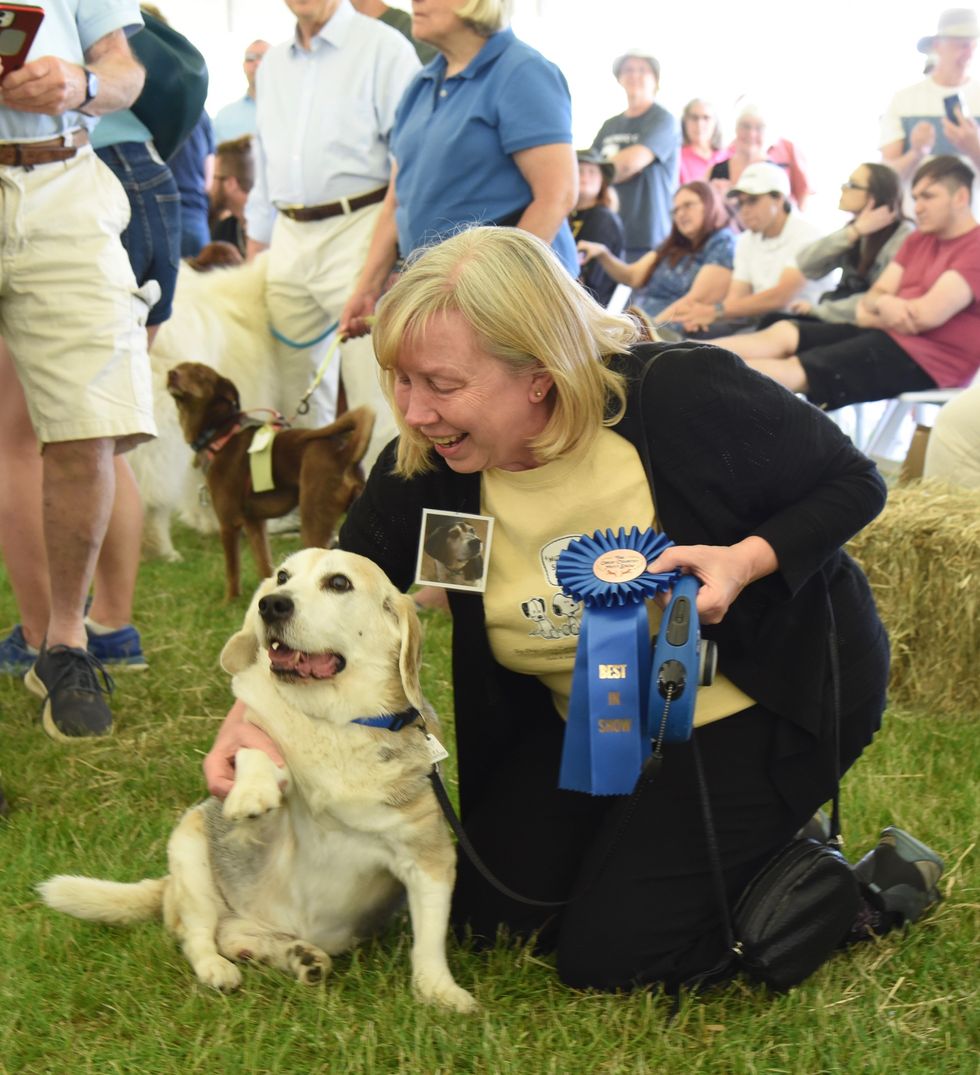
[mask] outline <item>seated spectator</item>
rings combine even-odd
[[[858,300],[881,275],[914,227],[901,216],[902,191],[897,175],[892,169],[880,164],[861,164],[842,187],[839,208],[852,213],[852,220],[842,228],[806,247],[797,254],[797,267],[809,278],[821,277],[837,269],[843,270],[838,286],[814,303],[804,300],[793,302],[790,309],[794,315],[835,323],[855,323]],[[762,318],[758,335],[759,354],[771,357],[789,357],[795,347],[795,337],[778,326],[787,319],[780,312]],[[717,344],[741,353],[755,344],[743,335],[736,341],[716,339]],[[776,349],[778,344],[791,349],[780,355]]]
[[[680,158],[679,181],[683,184],[706,178],[709,169],[729,156],[729,150],[723,149],[720,125],[713,107],[706,101],[696,98],[686,104],[681,121],[682,145]]]
[[[789,180],[789,197],[800,210],[804,209],[809,190],[809,185],[800,155],[792,143],[782,137],[768,143],[766,137],[767,125],[765,119],[756,105],[746,105],[740,113],[736,122],[735,138],[730,147],[726,158],[712,166],[708,174],[710,180],[720,193],[727,194],[739,180],[743,171],[752,164],[762,161],[769,161],[785,169]]]
[[[801,299],[790,307],[795,314],[814,317],[822,321],[854,323],[858,299],[877,280],[913,229],[913,225],[902,216],[903,193],[896,172],[884,165],[867,162],[858,166],[841,188],[839,209],[852,214],[852,219],[842,228],[801,250],[797,256],[797,265],[808,279],[820,278],[839,268],[843,272],[835,289],[823,295],[815,305]]]
[[[971,212],[973,171],[955,156],[935,157],[917,169],[912,188],[918,230],[908,237],[890,265],[857,304],[857,325],[783,321],[772,327],[784,335],[775,354],[762,353],[758,336],[736,337],[724,342],[750,365],[823,408],[836,409],[853,403],[890,398],[905,392],[967,385],[980,367],[980,300],[980,229]]]
[[[758,162],[745,169],[730,193],[744,232],[736,242],[732,278],[725,296],[713,304],[702,301],[682,300],[672,310],[673,319],[679,321],[686,332],[715,336],[754,324],[763,315],[779,310],[787,312],[791,303],[799,299],[815,302],[831,283],[828,277],[809,282],[797,265],[796,254],[817,239],[816,229],[793,209],[789,197],[789,179],[785,169],[768,162]]]
[[[973,384],[941,409],[929,436],[924,463],[924,477],[942,479],[958,486],[980,490],[980,380],[976,380]]]
[[[624,232],[621,218],[614,210],[615,196],[610,187],[614,172],[613,164],[604,161],[591,150],[578,151],[579,193],[576,207],[568,218],[574,240],[602,247],[617,257],[621,256],[624,248]],[[599,261],[586,259],[580,271],[579,281],[602,306],[608,305],[616,286],[616,281],[607,274]]]
[[[237,139],[219,144],[216,152],[214,173],[210,193],[211,215],[210,237],[212,241],[228,242],[236,246],[243,256],[247,253],[247,238],[245,218],[245,206],[254,182],[255,169],[251,136],[245,135]]]
[[[670,200],[678,181],[680,135],[676,118],[655,101],[660,81],[660,64],[656,58],[640,51],[632,50],[614,60],[613,73],[627,95],[627,110],[604,122],[594,140],[593,147],[600,156],[615,165],[614,181],[625,231],[626,257],[632,261],[662,243],[670,229]]]
[[[673,198],[673,227],[667,238],[656,251],[652,251],[632,263],[622,262],[603,244],[579,241],[579,250],[584,254],[587,264],[598,263],[616,281],[637,289],[646,288],[638,304],[649,316],[660,322],[673,320],[675,308],[683,301],[712,305],[727,293],[731,277],[735,237],[727,223],[727,213],[718,196],[706,182],[694,181],[681,187]]]

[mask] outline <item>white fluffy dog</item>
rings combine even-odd
[[[145,504],[144,550],[168,560],[179,560],[170,535],[171,515],[176,512],[189,525],[206,533],[218,529],[212,509],[200,496],[204,481],[180,428],[177,411],[167,389],[167,371],[185,360],[201,361],[231,379],[238,388],[243,408],[274,407],[278,399],[276,368],[276,344],[268,329],[268,313],[265,300],[266,254],[240,267],[197,272],[184,262],[180,267],[172,317],[160,327],[150,353],[158,437],[128,454]]]
[[[201,362],[231,380],[238,389],[242,408],[247,411],[276,408],[291,418],[300,400],[284,398],[279,369],[287,348],[272,337],[265,295],[267,255],[262,253],[251,262],[238,267],[196,272],[184,261],[180,267],[171,318],[160,327],[150,352],[158,438],[128,454],[144,503],[144,552],[170,560],[180,559],[170,538],[170,519],[175,512],[187,524],[205,533],[218,530],[214,514],[202,493],[205,483],[179,427],[176,409],[167,389],[167,372],[184,361]],[[367,403],[375,412],[376,420],[371,442],[361,464],[366,474],[382,448],[397,432],[392,414],[380,390],[369,343],[354,340],[349,368],[348,403],[351,408]]]
[[[213,798],[187,812],[168,843],[169,876],[128,885],[71,876],[54,877],[39,887],[46,904],[73,915],[104,922],[125,922],[161,913],[202,982],[224,991],[236,988],[242,980],[237,961],[263,960],[312,985],[329,973],[331,957],[375,931],[407,894],[413,931],[412,982],[421,999],[463,1012],[475,1010],[474,998],[454,982],[446,960],[445,942],[455,870],[455,851],[429,779],[433,741],[420,714],[425,706],[419,687],[420,629],[411,598],[399,593],[371,561],[337,550],[306,549],[291,556],[259,587],[241,630],[224,648],[221,664],[234,675],[233,691],[248,706],[247,717],[274,739],[287,764],[281,770],[261,751],[242,749],[237,753],[235,785],[223,804]],[[393,713],[410,721],[398,731],[357,722]]]

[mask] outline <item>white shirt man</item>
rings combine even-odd
[[[975,12],[967,9],[950,9],[940,15],[937,34],[919,40],[918,50],[933,57],[934,67],[925,79],[901,90],[895,95],[882,119],[879,143],[883,160],[896,170],[906,184],[925,158],[934,154],[957,154],[976,171],[980,171],[980,132],[976,120],[980,115],[980,83],[970,78],[968,72],[980,33],[980,27]],[[955,124],[949,120],[945,100],[951,97],[958,98],[952,104],[959,118]]]
[[[269,246],[267,295],[273,332],[280,341],[282,409],[292,415],[324,353],[328,329],[337,320],[364,261],[389,178],[388,137],[402,93],[419,66],[413,47],[394,29],[355,12],[348,0],[285,0],[298,19],[295,39],[269,49],[257,78],[258,127],[255,145],[256,176],[246,209],[249,256]],[[351,340],[342,347],[344,382],[350,406],[368,402],[378,411],[378,422],[368,461],[395,429],[379,392],[370,340]],[[311,402],[310,424],[325,424],[335,417],[339,363],[333,361]]]
[[[692,303],[677,310],[675,315],[688,332],[708,331],[719,322],[725,323],[755,320],[769,313],[788,309],[791,302],[799,299],[814,302],[833,285],[831,276],[809,281],[795,263],[797,253],[820,237],[818,230],[791,208],[789,175],[782,166],[768,162],[757,162],[744,169],[738,181],[729,192],[729,199],[737,204],[739,220],[745,230],[736,243],[731,283],[724,299],[713,307],[703,303]]]

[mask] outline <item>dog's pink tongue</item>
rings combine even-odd
[[[281,645],[276,648],[270,648],[268,652],[272,668],[292,672],[304,678],[330,678],[336,673],[339,661],[338,655],[332,653],[308,654]]]

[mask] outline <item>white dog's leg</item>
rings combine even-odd
[[[171,883],[165,892],[164,917],[167,926],[180,942],[184,953],[201,982],[222,991],[232,991],[241,984],[241,974],[237,967],[219,954],[216,944],[218,922],[226,907],[213,882],[204,817],[201,806],[186,813],[172,834],[168,846],[168,855]]]
[[[332,965],[331,957],[319,948],[292,936],[272,931],[253,921],[239,917],[229,917],[220,923],[218,931],[218,946],[223,955],[237,961],[252,961],[266,963],[294,976],[303,984],[314,985],[321,983],[330,972]]]
[[[411,956],[413,987],[423,1000],[441,1005],[463,1013],[474,1012],[478,1007],[475,998],[455,983],[446,959],[445,948],[452,887],[451,879],[435,878],[413,863],[401,878],[406,888],[413,932],[413,944]]]
[[[233,786],[224,803],[223,814],[228,820],[235,821],[258,817],[280,806],[282,801],[282,791],[279,784],[289,779],[287,770],[279,767],[262,751],[250,748],[242,748],[237,751],[235,758],[235,777]]]

